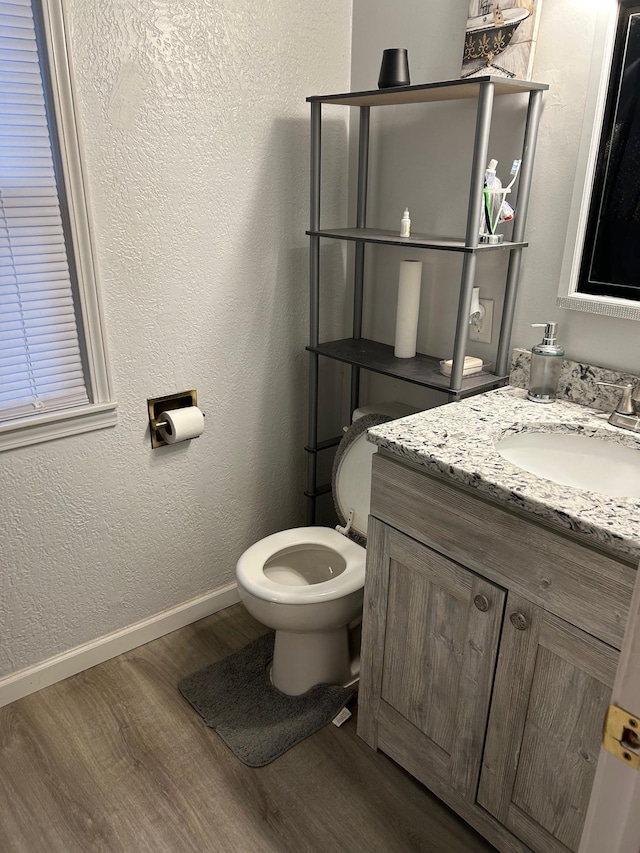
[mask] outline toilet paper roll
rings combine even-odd
[[[200,436],[204,429],[204,414],[196,405],[183,408],[162,412],[157,420],[161,422],[166,422],[167,426],[159,428],[159,433],[163,440],[171,444],[194,438]]]
[[[396,322],[394,355],[399,358],[413,358],[416,354],[416,347],[422,271],[422,261],[402,260],[400,266]]]

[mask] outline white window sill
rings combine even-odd
[[[599,296],[574,292],[566,296],[559,295],[557,301],[558,306],[563,308],[604,315],[621,319],[640,320],[640,302],[611,297]]]
[[[32,416],[0,424],[0,452],[34,444],[114,426],[117,421],[117,402],[108,402],[89,405],[72,409]]]

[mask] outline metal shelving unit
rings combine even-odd
[[[351,412],[359,406],[360,371],[364,369],[444,392],[451,402],[502,385],[507,380],[510,342],[523,247],[527,246],[524,236],[537,134],[546,84],[489,76],[363,92],[310,97],[311,125],[310,237],[310,315],[309,378],[308,477],[308,524],[315,524],[315,499],[330,489],[317,485],[317,453],[339,443],[339,438],[317,442],[319,356],[351,364]],[[452,99],[477,99],[477,115],[465,236],[449,237],[414,234],[409,238],[400,238],[396,232],[366,227],[370,118],[370,107],[379,106],[437,102]],[[463,261],[451,377],[439,373],[439,357],[421,354],[412,359],[395,359],[392,347],[362,338],[362,320],[365,248],[368,243],[463,253]],[[513,205],[517,210],[511,241],[495,245],[479,244],[478,237],[494,96],[528,94],[528,108],[524,134],[517,196]],[[356,228],[320,229],[320,194],[322,104],[354,106],[359,109],[359,129]],[[462,374],[468,336],[468,327],[477,256],[487,251],[508,251],[509,258],[495,372],[463,378]],[[319,287],[321,238],[355,241],[353,329],[350,339],[319,343]]]

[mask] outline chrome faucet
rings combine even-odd
[[[623,391],[618,403],[614,410],[609,417],[608,422],[614,426],[630,430],[636,432],[640,432],[640,381],[634,385],[630,383],[623,385],[613,383],[601,382],[597,382],[598,385],[603,386],[617,388]]]

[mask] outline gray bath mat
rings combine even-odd
[[[293,697],[284,694],[270,684],[268,667],[273,655],[274,633],[270,632],[220,661],[182,679],[178,686],[181,693],[202,717],[207,725],[216,730],[225,743],[242,762],[251,767],[264,766],[332,720],[338,712],[354,694],[355,690],[332,685],[317,685],[301,696]]]

